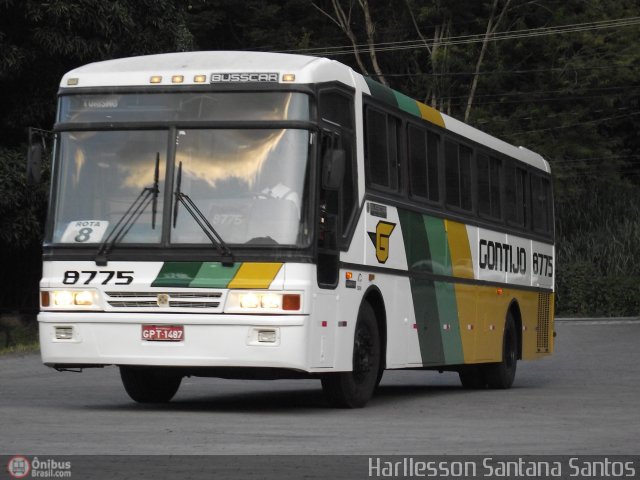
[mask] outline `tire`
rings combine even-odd
[[[179,388],[183,376],[157,368],[125,366],[120,366],[120,374],[125,390],[131,399],[139,403],[165,403],[170,401],[174,396]]]
[[[374,311],[368,303],[364,302],[361,306],[355,328],[353,354],[353,370],[349,372],[341,372],[326,374],[321,378],[323,391],[331,406],[341,408],[362,408],[372,396],[377,384],[381,363],[381,353],[379,333]]]
[[[503,343],[502,362],[485,365],[485,377],[489,388],[494,389],[507,389],[511,387],[514,381],[517,367],[518,353],[518,338],[514,320],[510,312],[508,313],[505,324],[505,329],[503,339]]]
[[[375,388],[377,389],[383,377],[385,370],[381,364],[376,380]]]
[[[458,370],[459,378],[464,389],[482,389],[487,386],[487,382],[484,369],[485,365],[465,365]]]

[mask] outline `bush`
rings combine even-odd
[[[1,310],[31,312],[36,311],[38,307],[38,284],[41,274],[41,244],[47,204],[48,182],[44,181],[41,185],[33,186],[26,184],[26,161],[25,157],[26,147],[22,151],[0,148],[0,264],[2,268],[2,275],[0,279],[0,300]]]

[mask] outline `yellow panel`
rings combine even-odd
[[[481,362],[494,361],[492,362],[500,361],[502,357],[502,344],[504,328],[508,306],[513,297],[507,289],[502,290],[502,295],[498,295],[498,287],[478,287],[478,329],[476,339],[477,360]]]
[[[462,344],[464,359],[464,363],[474,363],[476,356],[475,345],[478,332],[476,301],[477,300],[476,293],[477,287],[473,285],[459,284],[455,284],[456,300],[458,312],[460,335]]]
[[[283,264],[281,263],[243,263],[234,277],[229,284],[227,288],[234,289],[238,288],[251,289],[264,289],[268,288],[278,273]]]
[[[445,124],[442,116],[439,111],[420,102],[416,102],[420,111],[422,118],[430,122],[443,128],[445,128]]]
[[[474,276],[472,260],[466,227],[464,224],[448,220],[445,220],[445,226],[447,233],[451,259],[452,271],[454,277],[469,278],[473,280]]]
[[[537,347],[538,305],[538,292],[514,289],[505,287],[456,284],[455,287],[460,331],[465,363],[481,363],[501,361],[504,327],[508,309],[513,300],[518,302],[522,319],[522,359],[527,360],[541,358],[553,353],[553,294],[551,295],[549,329],[549,352],[539,352]]]

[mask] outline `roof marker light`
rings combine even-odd
[[[205,83],[207,78],[207,76],[205,75],[195,75],[194,78],[194,82],[197,83]]]
[[[162,76],[155,75],[150,77],[150,83],[154,84],[158,84],[162,82]]]
[[[77,78],[68,78],[67,83],[68,86],[73,86],[78,85],[79,81],[79,79]]]
[[[173,75],[172,78],[172,83],[183,83],[184,79],[184,76],[182,75]]]
[[[285,74],[283,74],[282,79],[283,82],[294,82],[295,80],[295,74],[289,73]]]

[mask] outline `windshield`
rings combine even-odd
[[[181,191],[190,197],[226,243],[238,244],[293,245],[306,242],[307,229],[302,209],[306,176],[309,139],[309,132],[304,130],[282,129],[272,129],[228,130],[178,130],[176,141],[176,165],[182,164]],[[175,227],[171,231],[171,242],[176,243],[209,243],[208,238],[192,217],[184,213],[179,213]]]
[[[62,133],[60,144],[60,157],[53,239],[54,243],[72,243],[76,244],[95,243],[102,241],[144,189],[153,185],[156,161],[159,157],[159,191],[155,225],[152,225],[152,208],[145,209],[121,242],[134,243],[156,243],[160,241],[162,228],[164,177],[167,154],[167,131],[89,131]]]
[[[233,245],[304,246],[309,244],[305,197],[308,186],[308,166],[310,134],[307,130],[288,128],[272,128],[274,120],[309,120],[308,96],[297,93],[269,92],[262,94],[233,93],[181,94],[125,94],[116,96],[86,95],[63,97],[58,119],[70,130],[74,122],[80,122],[84,131],[62,131],[57,158],[52,241],[57,244],[99,244],[105,240],[143,191],[155,191],[154,176],[157,163],[159,172],[157,192],[117,243],[139,244],[210,245],[211,241],[189,212],[181,205],[166,205],[164,201],[170,198],[175,202],[175,189],[187,196],[215,229],[225,243]],[[270,120],[266,128],[214,128],[179,128],[180,122],[195,120],[211,121]],[[155,129],[151,125],[142,130],[118,128],[119,121],[175,122],[176,127],[166,126]],[[92,122],[101,124],[100,130],[89,130]],[[168,169],[175,173],[168,183],[165,178]],[[111,122],[110,130],[104,129],[106,120]]]

